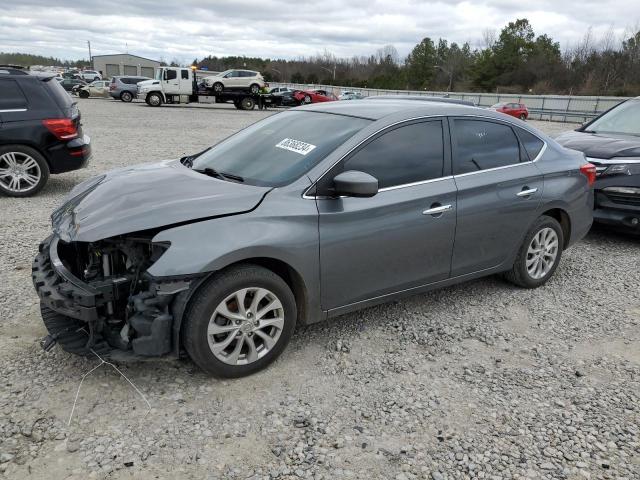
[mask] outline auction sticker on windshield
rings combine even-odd
[[[291,151],[302,155],[306,155],[316,148],[316,146],[302,141],[288,138],[287,137],[274,146],[279,148]]]

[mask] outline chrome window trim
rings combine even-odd
[[[441,177],[415,182],[387,187],[379,189],[378,192],[384,192],[389,191],[421,185],[446,180],[453,179],[453,176],[449,175],[450,176]]]
[[[0,113],[20,112],[23,112],[28,110],[25,108],[21,108],[23,109],[8,109],[0,110]]]
[[[390,128],[403,123],[419,120],[430,119],[441,119],[443,120],[460,118],[489,120],[508,125],[511,127],[523,128],[508,119],[495,118],[491,116],[472,114],[458,114],[450,117],[446,115],[429,115],[409,118],[388,125],[373,133],[365,138],[324,171],[316,181],[303,192],[302,198],[307,200],[336,198],[327,196],[309,195],[306,193],[313,188],[336,165],[343,160],[371,138]],[[417,182],[389,187],[378,190],[381,192],[442,180],[493,171],[535,163],[542,157],[547,148],[547,142],[536,134],[526,129],[524,130],[533,135],[543,143],[543,146],[536,157],[532,160],[515,164],[470,172]],[[520,145],[520,140],[515,131],[514,132]],[[453,150],[452,153],[452,170],[453,168]]]

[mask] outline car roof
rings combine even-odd
[[[368,100],[395,100],[399,99],[415,101],[434,102],[440,102],[473,106],[474,106],[474,103],[470,101],[446,97],[431,96],[423,95],[381,95],[377,96],[369,96],[365,98]]]
[[[358,101],[346,101],[319,103],[299,107],[295,109],[352,116],[376,120],[392,115],[405,113],[407,118],[418,116],[430,116],[445,115],[449,116],[477,114],[503,120],[505,115],[469,105],[453,103],[432,101],[418,102],[414,100],[401,99],[395,100],[389,99],[379,100],[372,99],[366,102]]]

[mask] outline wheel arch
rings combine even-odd
[[[569,214],[563,209],[558,207],[554,207],[543,211],[541,215],[545,215],[553,218],[558,221],[562,228],[563,236],[563,250],[566,249],[570,242],[571,235],[572,229],[571,220]]]
[[[177,295],[173,302],[172,311],[174,318],[172,336],[172,342],[174,354],[179,357],[183,333],[184,315],[194,297],[208,280],[221,272],[240,265],[256,265],[267,269],[279,276],[289,287],[293,293],[296,302],[297,312],[296,325],[305,324],[309,308],[309,297],[308,290],[303,277],[293,266],[278,258],[261,256],[248,258],[229,263],[222,268],[208,273],[199,279],[194,287]]]

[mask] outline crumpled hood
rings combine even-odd
[[[604,159],[610,159],[616,157],[640,157],[640,137],[609,134],[597,134],[575,131],[570,131],[562,134],[556,138],[556,141],[565,147],[583,152],[588,157]]]
[[[158,163],[129,167],[112,171],[103,176],[90,179],[76,186],[65,199],[63,205],[52,214],[53,230],[65,241],[94,241],[122,234],[206,218],[247,212],[256,207],[272,188],[254,186],[219,180],[194,171],[184,166],[177,159]]]

